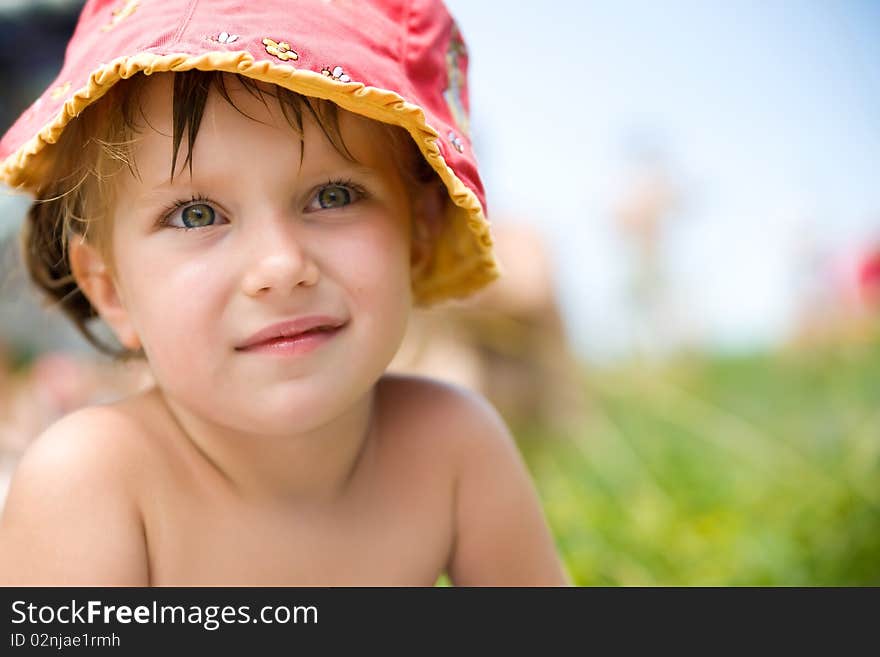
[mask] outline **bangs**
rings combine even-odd
[[[248,119],[258,121],[241,110],[230,96],[226,82],[232,74],[216,71],[190,71],[175,74],[172,104],[173,144],[171,180],[175,173],[181,145],[186,135],[187,154],[183,163],[192,174],[192,154],[207,100],[213,88],[227,103]],[[246,91],[268,108],[269,99],[277,103],[287,122],[300,135],[301,157],[303,152],[303,117],[305,112],[313,119],[333,148],[349,161],[355,160],[345,144],[340,133],[337,106],[330,101],[304,96],[281,87],[257,82],[247,76],[234,76]]]

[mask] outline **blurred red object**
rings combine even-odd
[[[880,308],[880,245],[877,245],[863,257],[858,267],[858,287],[861,300],[867,306],[872,309],[876,309]]]

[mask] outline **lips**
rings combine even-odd
[[[246,350],[284,340],[312,334],[331,333],[345,325],[347,321],[331,316],[318,315],[299,318],[278,323],[268,326],[253,334],[242,343],[236,346],[236,350]]]

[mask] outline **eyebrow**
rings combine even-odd
[[[194,173],[190,176],[179,174],[173,180],[169,177],[150,187],[140,198],[145,197],[152,193],[212,184],[225,184],[225,179],[229,175],[230,167],[214,174],[210,173]],[[379,169],[357,162],[347,162],[343,164],[317,168],[314,173],[310,173],[309,178],[322,177],[332,177],[349,174],[363,176],[370,178],[380,178],[382,173]]]

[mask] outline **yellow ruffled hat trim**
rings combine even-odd
[[[424,307],[449,299],[465,297],[489,284],[502,273],[492,249],[493,242],[488,223],[477,195],[459,179],[447,164],[438,146],[439,134],[428,124],[421,108],[408,102],[395,92],[364,85],[358,82],[342,82],[309,70],[301,70],[267,61],[258,61],[247,51],[234,52],[212,52],[194,56],[185,54],[157,55],[145,53],[120,58],[100,67],[92,73],[86,86],[74,92],[51,122],[0,164],[0,179],[13,187],[34,192],[41,181],[32,173],[40,170],[37,156],[46,145],[55,143],[67,124],[88,106],[100,98],[117,82],[139,73],[149,74],[193,70],[214,70],[243,75],[253,79],[278,85],[301,94],[329,100],[344,109],[384,123],[401,126],[409,132],[423,155],[444,183],[452,200],[443,232],[438,236],[430,263],[412,279],[414,303]]]

